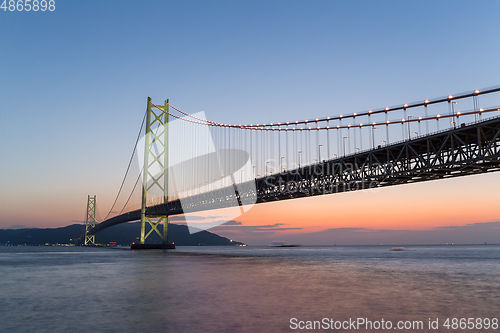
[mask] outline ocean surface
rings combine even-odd
[[[259,247],[183,247],[170,251],[135,251],[120,249],[74,247],[0,247],[0,332],[285,332],[322,330],[299,330],[316,321],[328,320],[332,327],[325,331],[353,331],[353,326],[347,327],[345,323],[360,318],[371,322],[392,321],[392,330],[363,326],[358,331],[427,332],[499,332],[500,328],[484,330],[477,325],[463,330],[443,327],[447,318],[473,318],[485,324],[485,319],[500,318],[500,245],[444,245],[440,246],[405,246],[405,251],[391,251],[391,246],[342,246],[281,248]],[[423,329],[409,329],[412,321],[422,321]],[[437,319],[438,329],[429,329],[429,322]],[[400,321],[406,323],[406,328],[393,327]],[[345,326],[333,328],[335,321]]]

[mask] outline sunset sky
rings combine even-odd
[[[207,118],[226,123],[259,123],[338,115],[454,94],[498,85],[500,71],[497,15],[500,11],[500,2],[440,1],[397,2],[393,1],[163,1],[100,0],[77,1],[57,0],[54,12],[12,12],[0,10],[1,51],[0,58],[0,228],[65,226],[84,219],[87,195],[96,195],[101,214],[109,210],[122,180],[143,116],[148,95],[160,103],[169,98],[172,104],[191,113],[205,111]],[[494,173],[393,187],[258,205],[229,225],[215,228],[219,234],[253,244],[268,244],[274,240],[299,241],[301,233],[309,244],[341,243],[342,237],[323,238],[320,232],[331,229],[387,232],[381,239],[391,242],[393,231],[415,231],[404,240],[422,242],[423,232],[490,222],[491,228],[497,230],[500,174]],[[350,243],[371,243],[360,237],[351,239]],[[435,238],[435,242],[448,242],[445,236]],[[482,242],[483,234],[478,232],[476,242]]]

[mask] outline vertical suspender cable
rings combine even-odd
[[[331,157],[330,152],[330,147],[329,130],[330,130],[329,125],[329,120],[327,120],[327,156],[328,154],[327,159],[328,161]]]

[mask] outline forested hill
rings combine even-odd
[[[73,243],[79,245],[83,239],[85,226],[81,224],[74,224],[65,227],[41,229],[36,228],[14,229],[0,229],[0,245],[24,245],[67,244]],[[236,242],[207,231],[201,231],[190,235],[186,225],[169,224],[169,242],[173,242],[179,246],[218,245],[239,245],[243,243]],[[140,234],[140,222],[134,223],[127,223],[115,226],[102,231],[96,235],[96,243],[104,244],[115,243],[118,245],[129,245],[137,241]],[[161,238],[153,232],[152,237],[150,242],[161,243]]]

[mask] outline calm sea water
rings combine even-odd
[[[351,246],[280,248],[258,247],[181,247],[173,251],[137,251],[113,249],[69,247],[0,247],[0,332],[292,332],[290,318],[305,322],[329,318],[342,321],[359,318],[375,321],[420,321],[425,322],[424,331],[452,331],[440,326],[446,318],[500,318],[500,246],[492,245],[471,246],[407,246],[403,252],[395,252],[385,246]],[[428,319],[439,319],[439,330],[428,330]],[[485,331],[474,328],[463,332]]]

